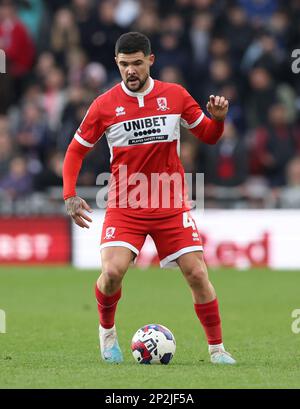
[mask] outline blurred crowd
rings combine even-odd
[[[201,144],[187,131],[182,130],[181,158],[187,172],[204,172],[206,207],[279,207],[294,208],[300,205],[300,75],[292,71],[292,50],[300,48],[300,0],[47,0],[0,0],[0,48],[6,52],[7,74],[0,74],[0,200],[21,201],[31,192],[46,194],[49,188],[62,185],[62,166],[65,151],[92,100],[121,80],[113,57],[115,42],[122,33],[129,31],[140,31],[149,36],[156,59],[152,72],[153,77],[164,81],[180,83],[187,88],[204,109],[210,94],[224,95],[231,102],[223,139],[214,147]],[[109,171],[109,150],[103,137],[85,161],[78,182],[79,186],[95,186],[97,174]]]

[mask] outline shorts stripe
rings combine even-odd
[[[162,260],[160,261],[160,265],[162,268],[175,265],[173,262],[179,257],[184,254],[191,252],[198,251],[203,251],[203,246],[190,246],[183,248],[176,252],[166,257]],[[170,262],[170,266],[169,264]]]
[[[100,250],[107,247],[115,247],[119,246],[128,248],[129,249],[135,253],[137,255],[139,254],[139,250],[135,247],[129,243],[128,243],[124,241],[109,241],[111,242],[102,243],[100,246]]]

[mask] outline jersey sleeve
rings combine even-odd
[[[74,136],[75,139],[82,145],[91,149],[94,145],[101,137],[105,131],[102,120],[101,119],[101,115],[97,99],[92,103],[87,111],[85,116],[82,121]]]
[[[199,125],[205,116],[201,109],[199,105],[189,93],[182,87],[182,93],[183,105],[181,117],[181,125],[186,128],[188,129],[192,129]]]
[[[221,138],[224,128],[224,122],[209,118],[204,114],[199,105],[189,93],[182,87],[183,97],[183,105],[181,117],[181,125],[188,129],[200,140],[205,143],[210,144],[215,144]]]
[[[73,138],[67,150],[64,161],[63,168],[63,195],[64,201],[70,197],[76,196],[76,184],[77,180],[82,164],[83,160],[86,155],[91,149],[91,148],[85,146],[79,143]]]
[[[102,121],[101,114],[99,111],[98,102],[99,101],[95,100],[90,106],[87,112],[75,134],[67,150],[64,161],[63,170],[63,193],[64,201],[70,197],[76,196],[76,183],[85,155],[91,150],[94,145],[101,137],[105,131]]]

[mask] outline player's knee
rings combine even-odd
[[[189,270],[185,275],[188,281],[191,285],[204,285],[207,283],[208,279],[207,271],[205,267],[206,266],[198,265]]]
[[[104,277],[105,281],[107,285],[112,286],[120,283],[122,280],[124,274],[121,268],[119,268],[116,266],[110,265],[112,266],[107,266],[103,268],[102,269],[102,274]]]

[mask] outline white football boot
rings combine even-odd
[[[221,345],[209,345],[209,349],[210,357],[211,362],[215,364],[228,364],[233,365],[231,364],[236,364],[236,360],[232,357],[230,353],[227,352],[224,348],[223,344],[219,344]]]
[[[118,343],[118,342],[115,324],[111,329],[104,329],[100,324],[99,329],[99,334],[100,346],[101,356],[104,361],[110,363],[121,363],[123,360],[123,355]]]

